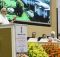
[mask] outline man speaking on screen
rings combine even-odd
[[[7,9],[4,7],[3,7],[0,12],[0,24],[8,24],[13,23],[16,19],[16,15],[11,22],[9,22],[7,16],[6,18],[7,13]]]

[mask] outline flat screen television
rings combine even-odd
[[[18,21],[27,22],[34,23],[38,24],[36,23],[41,24],[50,24],[51,23],[50,16],[50,4],[51,0],[4,0],[6,1],[2,0],[0,2],[0,10],[2,7],[6,7],[7,9],[7,14],[8,12],[7,16],[9,20],[12,20],[15,15],[17,16],[16,20]]]

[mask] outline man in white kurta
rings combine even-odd
[[[52,41],[53,42],[60,42],[59,38],[58,40],[55,34],[55,31],[51,31],[51,35],[48,39]]]
[[[0,19],[0,23],[3,24],[9,24],[9,22],[6,16],[7,12],[6,8],[2,8],[1,10]]]
[[[0,17],[0,24],[10,24],[10,23],[7,18],[6,16],[7,12],[7,9],[6,8],[2,8],[1,10]],[[15,16],[11,22],[14,22],[16,20],[16,16]]]

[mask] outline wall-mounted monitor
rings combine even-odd
[[[0,8],[4,6],[7,7],[7,14],[8,12],[7,16],[9,20],[12,20],[15,15],[17,16],[16,20],[18,21],[27,22],[38,24],[46,24],[50,25],[51,21],[50,18],[51,20],[50,15],[50,6],[51,0],[4,0],[6,1],[3,0],[1,1],[0,2]]]

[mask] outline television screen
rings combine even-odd
[[[7,16],[9,20],[12,20],[15,15],[17,16],[16,20],[18,21],[22,21],[33,22],[34,24],[34,22],[42,24],[40,23],[44,23],[45,25],[45,23],[50,24],[50,0],[0,0],[0,10],[2,7],[6,7],[7,9]]]

